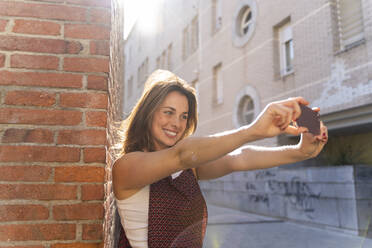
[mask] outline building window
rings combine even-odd
[[[186,59],[198,49],[199,41],[199,25],[198,16],[195,16],[192,21],[191,24],[187,25],[183,30],[183,40],[182,57],[184,61]]]
[[[172,70],[173,69],[172,60],[172,44],[169,44],[168,48],[167,49],[167,66],[168,70]]]
[[[127,98],[131,98],[133,93],[133,76],[132,76],[128,79],[127,86]]]
[[[239,35],[242,36],[246,35],[247,34],[252,23],[252,14],[251,10],[249,6],[246,6],[242,11],[242,15],[240,18]]]
[[[251,97],[247,95],[245,95],[240,101],[238,109],[238,117],[239,123],[241,126],[249,124],[253,121],[255,116],[254,107],[254,103]]]
[[[292,28],[289,22],[288,22],[280,27],[279,28],[279,46],[280,68],[281,76],[283,76],[293,72],[293,60],[294,56],[293,47],[293,43]]]
[[[166,51],[164,50],[161,55],[161,68],[167,69],[166,68]]]
[[[191,26],[191,38],[192,36],[191,45],[191,53],[193,53],[198,49],[199,41],[199,25],[198,16],[195,16],[192,21]]]
[[[363,20],[362,5],[361,0],[336,0],[337,11],[338,17],[338,30],[340,41],[340,46],[341,50],[347,49],[362,40],[363,40],[364,36]]]
[[[163,50],[162,54],[157,57],[156,60],[156,67],[159,69],[165,69],[172,70],[172,44],[169,44],[167,48],[164,50]]]
[[[137,88],[140,88],[141,84],[142,86],[141,70],[142,69],[141,66],[137,69]]]
[[[253,34],[255,28],[257,16],[257,6],[255,0],[240,0],[237,8],[234,14],[233,37],[233,41],[234,45],[240,47],[245,45],[249,41]]]
[[[222,64],[220,63],[214,67],[213,70],[213,89],[214,93],[213,96],[213,100],[214,104],[218,105],[223,103],[223,81],[222,68]]]
[[[212,34],[216,33],[222,26],[222,0],[212,0]]]
[[[200,101],[199,103],[200,97],[200,93],[199,84],[197,79],[195,79],[191,84],[194,89],[195,89],[196,93],[197,106],[197,110],[198,116],[200,111],[199,105],[200,107]]]
[[[183,30],[183,39],[182,56],[183,60],[184,60],[188,57],[189,51],[189,28],[187,25]]]
[[[147,57],[138,69],[137,72],[137,80],[138,82],[137,87],[139,88],[143,86],[148,76],[148,63],[149,59]]]
[[[255,118],[258,114],[260,110],[259,102],[260,104],[259,98],[257,92],[254,88],[250,86],[247,86],[239,92],[236,98],[235,102],[233,120],[234,124],[236,127],[240,127],[246,125],[247,125],[254,121]]]
[[[159,57],[161,56],[157,57],[156,61],[156,65],[157,69],[161,69],[161,62],[160,64],[161,57]]]

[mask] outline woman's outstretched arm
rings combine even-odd
[[[125,190],[138,189],[157,181],[177,171],[190,168],[198,168],[212,161],[219,159],[249,142],[268,137],[272,137],[282,133],[288,133],[298,135],[307,130],[305,128],[290,126],[291,122],[299,117],[301,113],[299,104],[309,104],[304,98],[299,97],[272,103],[264,109],[255,122],[248,126],[209,137],[190,137],[182,140],[170,148],[154,152],[134,152],[126,154],[115,162],[113,170],[113,176],[114,188],[117,190]]]
[[[315,157],[320,153],[327,141],[328,136],[326,127],[322,123],[321,128],[321,135],[315,136],[310,133],[302,133],[300,142],[296,145],[276,147],[270,147],[252,146],[248,145],[240,148],[219,159],[210,162],[205,165],[201,166],[196,169],[199,180],[205,180],[217,178],[228,174],[232,172],[269,168],[285,164],[289,164]]]

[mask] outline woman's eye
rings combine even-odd
[[[171,115],[173,113],[170,111],[165,111],[164,113],[168,115]]]
[[[186,115],[182,117],[183,119],[187,120],[188,119],[188,115],[187,117]]]

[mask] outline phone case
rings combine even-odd
[[[296,122],[298,126],[307,127],[310,133],[314,134],[315,135],[319,135],[320,133],[320,117],[319,113],[314,111],[310,108],[305,105],[301,104],[300,103],[301,112],[302,112],[300,117],[296,120]]]

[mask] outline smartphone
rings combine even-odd
[[[308,128],[309,132],[313,134],[314,135],[319,135],[320,133],[320,117],[319,113],[314,111],[310,108],[305,105],[301,104],[300,105],[301,110],[301,114],[300,116],[296,121],[297,125],[300,127],[304,127]]]

